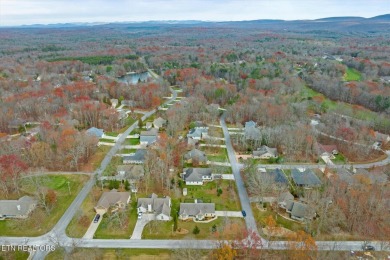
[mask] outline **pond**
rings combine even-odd
[[[141,73],[130,73],[125,75],[121,77],[118,77],[117,80],[124,83],[129,84],[136,84],[140,81],[145,83],[150,76],[149,72],[143,72]]]

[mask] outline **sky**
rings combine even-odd
[[[266,19],[281,19],[285,20],[314,19],[341,16],[355,16],[370,17],[390,13],[390,0],[104,0],[0,0],[0,26],[8,26],[38,24],[71,23],[84,22],[111,22],[165,20],[193,20],[216,21],[232,21]]]

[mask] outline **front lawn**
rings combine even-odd
[[[240,204],[237,191],[236,186],[234,181],[226,180],[217,180],[210,182],[208,182],[201,186],[193,185],[184,185],[183,188],[187,188],[188,192],[187,196],[181,197],[184,199],[201,199],[204,203],[216,203],[216,210],[238,211],[241,210]],[[219,187],[222,191],[219,197],[217,194],[217,190]]]
[[[122,218],[116,217],[112,217],[111,220],[107,213],[103,215],[103,218],[98,228],[95,233],[94,238],[99,239],[129,239],[133,232],[135,225],[137,221],[137,211],[136,207],[137,203],[135,199],[132,199],[132,202],[128,206],[127,210],[125,212],[125,217],[121,219]]]
[[[122,154],[126,154],[135,153],[137,149],[122,149],[117,153]]]
[[[124,145],[139,145],[140,143],[140,139],[138,138],[127,138],[124,143]]]
[[[335,159],[332,160],[333,163],[338,164],[342,164],[346,163],[346,160],[344,156],[340,153],[336,155],[335,154]]]
[[[96,206],[97,202],[100,198],[101,194],[103,193],[100,188],[94,187],[83,202],[81,206],[78,210],[69,224],[66,229],[66,233],[69,237],[78,238],[83,237],[96,214],[94,207]]]
[[[173,221],[152,221],[146,225],[144,229],[142,234],[142,238],[147,239],[234,239],[239,231],[245,226],[245,222],[243,218],[234,218],[218,217],[217,219],[208,223],[196,223],[192,221],[184,221],[178,220],[177,226],[179,230],[185,230],[189,232],[185,234],[181,234],[173,231]],[[192,233],[196,225],[198,227],[200,232],[197,235]],[[213,231],[213,227],[215,224],[215,231]]]
[[[103,138],[99,139],[99,142],[113,143],[117,142],[116,141],[112,139],[108,139]]]
[[[42,208],[38,207],[33,211],[27,219],[22,219],[18,220],[14,219],[8,219],[4,221],[0,221],[0,234],[4,236],[38,236],[47,233],[58,221],[82,188],[84,183],[89,179],[89,176],[83,175],[47,175],[36,177],[41,184],[41,186],[54,190],[57,196],[57,200],[49,215]],[[22,179],[21,188],[22,192],[21,196],[25,195],[34,196],[34,192],[37,188],[29,182],[28,178]],[[69,195],[68,184],[70,189],[70,193]]]
[[[107,136],[116,137],[120,134],[116,132],[105,132],[104,134]]]
[[[209,161],[222,162],[229,162],[229,161],[226,148],[214,147],[203,147]]]

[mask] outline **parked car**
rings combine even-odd
[[[243,209],[242,213],[243,217],[246,217],[246,213]]]
[[[97,214],[95,217],[93,222],[96,223],[98,222],[100,218],[100,214]]]
[[[363,245],[362,248],[364,251],[374,251],[375,250],[374,246],[370,245]]]
[[[142,219],[142,212],[141,212],[139,213],[138,214],[138,219]]]

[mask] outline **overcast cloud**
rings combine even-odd
[[[370,17],[383,14],[390,13],[390,0],[270,0],[195,0],[189,1],[183,0],[81,0],[0,0],[0,25],[4,26],[28,24],[40,24],[86,22],[112,22],[135,21],[164,20],[201,20],[218,21],[268,19],[283,19],[287,20],[304,19],[313,19],[337,16],[357,16]]]

